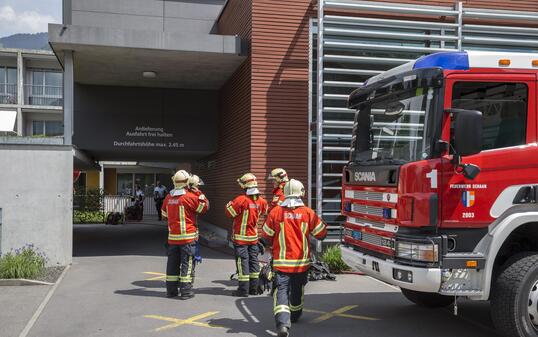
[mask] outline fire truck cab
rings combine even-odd
[[[538,181],[537,106],[538,54],[487,52],[448,52],[428,55],[373,77],[349,96],[348,106],[356,112],[349,162],[343,170],[342,212],[345,217],[341,247],[343,258],[351,267],[402,289],[403,296],[420,305],[434,307],[451,305],[457,297],[491,301],[492,322],[506,336],[538,336]]]

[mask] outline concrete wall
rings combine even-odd
[[[29,244],[33,244],[48,257],[48,265],[66,265],[72,262],[72,183],[73,160],[72,147],[65,146],[0,145],[0,207],[1,211],[0,244],[0,250],[2,254],[22,247]]]
[[[172,32],[190,32],[202,34],[210,33],[225,1],[221,0],[120,0],[71,0],[72,11],[71,16],[72,24],[84,26],[138,30],[142,29]]]

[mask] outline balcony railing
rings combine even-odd
[[[0,104],[17,104],[17,86],[16,84],[12,84],[0,83]]]
[[[63,106],[63,86],[33,85],[25,85],[25,104],[29,105],[48,106]]]

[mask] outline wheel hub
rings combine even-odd
[[[528,301],[528,314],[530,319],[533,324],[535,329],[538,329],[538,281],[536,281],[531,288],[529,292]]]

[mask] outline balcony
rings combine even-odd
[[[0,104],[17,104],[17,85],[15,84],[0,83]]]
[[[25,105],[44,106],[63,106],[63,86],[37,85],[25,85]]]

